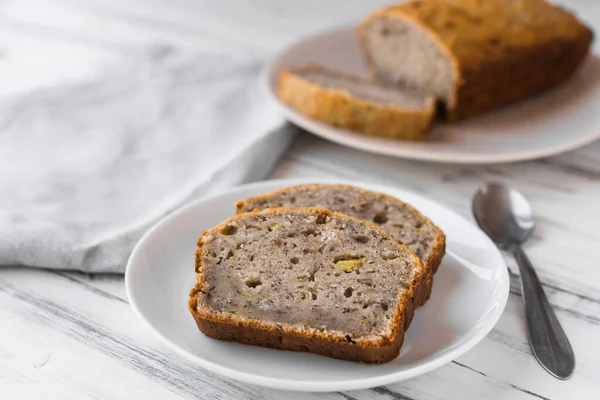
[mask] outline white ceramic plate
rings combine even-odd
[[[453,163],[490,163],[511,162],[539,158],[553,155],[580,147],[600,138],[600,57],[592,54],[573,77],[558,89],[500,110],[453,125],[437,125],[433,130],[431,140],[416,143],[369,137],[346,130],[333,127],[308,118],[279,102],[275,94],[278,73],[282,68],[317,63],[331,68],[366,77],[366,70],[359,49],[354,28],[345,28],[311,37],[292,45],[275,58],[262,76],[269,95],[279,107],[287,119],[310,132],[337,143],[366,151],[404,158]]]
[[[491,241],[477,228],[455,213],[433,202],[415,194],[391,187],[353,182],[345,182],[396,196],[410,203],[427,215],[446,232],[448,252],[436,275],[432,295],[428,303],[417,311],[411,326],[407,332],[400,356],[392,362],[381,365],[368,365],[332,359],[313,354],[276,350],[211,339],[199,332],[187,308],[188,294],[195,281],[193,258],[197,240],[202,230],[213,226],[234,214],[237,200],[294,184],[313,182],[332,182],[319,179],[308,180],[288,180],[260,182],[232,189],[222,194],[206,198],[170,215],[148,232],[134,249],[127,267],[125,282],[130,304],[154,333],[171,348],[189,360],[214,373],[245,382],[274,388],[303,391],[335,391],[368,388],[406,379],[428,372],[456,358],[477,344],[494,326],[504,309],[509,291],[509,281],[506,266],[500,253]]]

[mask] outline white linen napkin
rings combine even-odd
[[[258,77],[262,62],[252,59],[209,54],[158,53],[108,72],[93,82],[73,87],[49,90],[0,102],[0,265],[23,265],[48,268],[75,269],[91,272],[123,272],[130,252],[141,235],[160,218],[191,200],[228,186],[264,178],[290,143],[294,129],[284,123],[259,87]]]

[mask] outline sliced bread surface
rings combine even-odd
[[[433,276],[441,262],[445,252],[445,236],[442,230],[413,207],[391,196],[347,185],[329,184],[306,184],[288,187],[241,201],[237,203],[237,212],[247,212],[256,209],[262,210],[271,207],[319,207],[346,214],[367,221],[376,223],[394,238],[409,247],[421,260],[425,269],[425,273],[415,292],[414,305],[423,306],[430,296],[433,283]]]
[[[344,128],[368,135],[409,140],[420,140],[426,138],[435,115],[436,104],[434,96],[414,90],[403,90],[396,87],[385,87],[363,79],[315,66],[308,66],[284,70],[280,74],[277,90],[277,95],[280,100],[305,115],[331,125]]]
[[[377,226],[346,215],[315,208],[276,209],[240,214],[204,232],[198,243],[196,258],[197,285],[190,293],[189,308],[200,330],[213,338],[281,349],[312,352],[336,358],[371,363],[387,362],[397,357],[403,342],[404,331],[414,310],[411,300],[415,286],[423,273],[422,265],[416,255]]]
[[[593,37],[592,31],[567,10],[542,0],[415,0],[380,9],[365,18],[359,25],[359,38],[367,63],[376,79],[383,83],[414,87],[433,93],[446,102],[448,120],[458,120],[497,108],[551,88],[564,81],[574,72],[586,55]]]

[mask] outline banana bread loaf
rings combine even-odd
[[[593,32],[564,9],[541,0],[416,0],[381,9],[364,19],[359,26],[359,38],[368,64],[375,79],[381,82],[416,88],[433,93],[445,102],[448,120],[457,120],[491,110],[550,88],[566,80],[582,62],[593,38]]]

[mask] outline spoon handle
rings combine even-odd
[[[514,249],[514,255],[520,270],[521,285],[525,308],[529,340],[534,354],[542,366],[550,373],[560,379],[568,379],[572,375],[575,364],[575,357],[569,341],[556,316],[544,292],[538,277],[528,258],[519,244]]]

